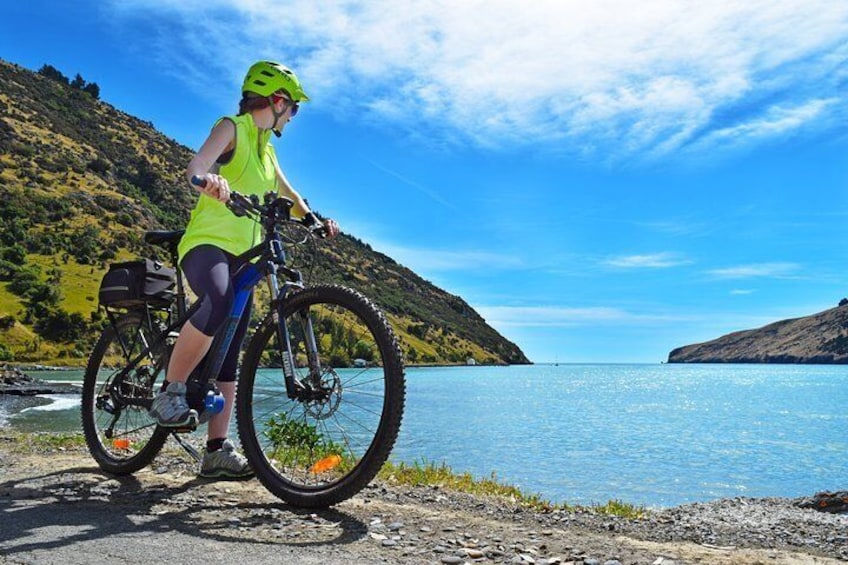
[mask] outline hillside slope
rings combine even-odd
[[[841,364],[848,363],[848,305],[844,305],[809,316],[776,322],[757,329],[735,332],[704,343],[689,345],[675,349],[669,354],[668,363],[780,363]]]
[[[0,60],[0,360],[48,362],[78,364],[85,358],[102,319],[97,310],[96,290],[108,262],[154,253],[141,242],[143,230],[183,228],[196,196],[185,184],[182,175],[193,151],[156,131],[153,124],[133,117],[97,99],[100,91],[76,87],[53,68],[35,73]],[[463,363],[470,356],[480,363],[529,363],[519,348],[496,332],[460,297],[451,295],[352,236],[343,234],[334,242],[321,243],[311,263],[315,265],[313,281],[336,281],[359,289],[383,306],[400,337],[407,359],[414,363]]]

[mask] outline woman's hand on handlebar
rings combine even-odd
[[[313,233],[323,238],[333,239],[337,236],[340,230],[338,225],[333,219],[325,218],[322,222],[314,213],[310,212],[300,221]]]
[[[336,221],[329,218],[323,220],[324,227],[327,239],[333,239],[338,235],[340,230],[338,225]]]
[[[192,177],[192,184],[197,187],[200,192],[218,200],[223,203],[227,203],[230,198],[230,189],[227,180],[222,176],[210,173],[204,175]]]

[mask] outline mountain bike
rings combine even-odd
[[[306,286],[302,272],[288,263],[287,257],[312,242],[320,233],[289,217],[293,201],[269,192],[262,200],[233,192],[227,206],[237,215],[250,218],[262,226],[263,242],[238,257],[234,279],[235,301],[228,320],[214,337],[210,351],[189,379],[187,399],[204,423],[223,399],[214,383],[252,291],[264,278],[270,293],[270,309],[247,342],[240,367],[234,410],[240,443],[260,482],[275,495],[295,507],[327,507],[355,495],[372,480],[387,459],[399,433],[405,398],[404,364],[398,342],[383,313],[364,295],[347,287],[325,284]],[[170,435],[199,461],[200,455],[182,437],[193,429],[160,428],[147,412],[163,381],[174,341],[199,304],[188,307],[182,274],[175,268],[175,290],[148,292],[141,291],[105,307],[109,323],[92,351],[84,376],[81,422],[90,453],[104,471],[115,474],[130,474],[150,464]],[[171,264],[177,265],[177,245],[184,231],[145,233],[145,241],[168,250]]]

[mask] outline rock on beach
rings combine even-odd
[[[80,394],[80,388],[72,384],[60,383],[49,383],[28,375],[15,366],[0,365],[0,394],[4,394],[26,396],[32,396],[40,394]]]

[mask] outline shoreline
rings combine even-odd
[[[78,367],[74,366],[31,364],[20,364],[9,363],[8,366],[24,372],[29,371],[71,371],[84,370],[85,368],[85,364]]]
[[[428,369],[408,372],[409,398],[401,436],[391,455],[395,462],[435,461],[484,478],[497,471],[497,477],[558,503],[596,504],[615,498],[653,508],[665,508],[693,501],[706,502],[724,497],[808,496],[819,490],[846,488],[843,417],[838,414],[838,395],[810,394],[801,401],[794,383],[796,374],[817,386],[807,386],[801,391],[838,389],[847,382],[845,372],[828,370],[811,376],[808,370],[776,374],[788,394],[776,394],[770,373],[763,374],[756,389],[750,389],[747,371],[728,370],[719,383],[742,383],[741,391],[756,390],[753,398],[775,398],[776,402],[740,410],[741,397],[728,408],[724,435],[711,437],[701,433],[716,416],[708,410],[697,410],[686,420],[680,420],[688,405],[677,400],[708,398],[713,390],[721,398],[723,387],[679,387],[680,374],[665,376],[659,367],[614,372],[601,367],[559,371],[542,367],[515,367],[479,372],[456,369]],[[8,418],[9,426],[21,431],[79,431],[79,407],[56,410],[60,403],[74,402],[72,396],[55,400],[36,398],[32,404],[48,404]],[[605,388],[607,382],[647,382],[646,397],[631,404],[634,411],[618,411],[622,389]],[[527,383],[528,401],[520,401],[519,393],[502,398],[505,383]],[[704,369],[686,383],[712,382],[713,369]],[[77,381],[79,373],[45,373],[37,376]],[[551,395],[540,391],[569,390],[576,381],[582,388],[569,395]],[[531,408],[547,406],[549,396],[553,410],[537,412]],[[779,437],[793,437],[791,444],[771,441]],[[767,428],[751,437],[752,424]],[[468,398],[484,398],[469,409]],[[11,414],[17,409],[8,404],[2,409]],[[715,406],[711,400],[701,406]]]
[[[16,366],[0,365],[0,397],[5,395],[22,396],[31,396],[51,394],[81,394],[82,387],[74,383],[51,382],[32,377]]]
[[[646,511],[639,517],[623,517],[580,508],[538,508],[512,498],[466,494],[443,484],[402,485],[390,477],[378,480],[352,499],[331,509],[304,511],[289,507],[274,498],[255,480],[234,483],[197,480],[193,462],[171,442],[151,466],[130,477],[113,477],[100,472],[77,435],[18,434],[0,428],[0,517],[0,552],[14,561],[45,560],[79,563],[101,551],[103,542],[120,532],[122,542],[112,548],[127,553],[115,556],[118,560],[135,563],[160,558],[205,554],[213,547],[223,555],[241,554],[253,556],[252,562],[345,563],[517,563],[556,564],[659,563],[663,565],[694,563],[729,564],[733,563],[828,564],[848,559],[848,514],[831,514],[797,507],[798,499],[768,498],[735,498]],[[155,534],[156,547],[144,541]],[[123,523],[115,532],[114,520]]]

